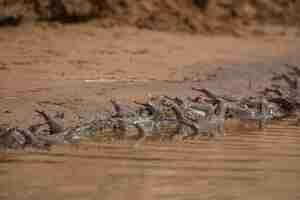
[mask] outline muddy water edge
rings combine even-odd
[[[262,131],[250,128],[236,128],[228,127],[227,136],[212,139],[202,138],[181,142],[162,143],[155,141],[150,141],[140,144],[133,142],[123,142],[108,144],[85,142],[77,146],[56,146],[49,152],[39,152],[35,151],[19,152],[13,151],[0,153],[0,199],[22,199],[26,200],[45,199],[135,199],[139,200],[158,199],[183,199],[187,200],[212,199],[261,199],[265,200],[284,199],[295,200],[300,199],[300,128],[293,125],[294,119],[287,119],[279,122],[272,122]]]

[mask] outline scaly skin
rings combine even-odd
[[[178,134],[187,134],[184,138],[192,138],[201,134],[214,136],[218,134],[224,135],[224,122],[227,118],[231,117],[242,120],[257,120],[262,129],[267,121],[275,118],[282,117],[296,111],[300,108],[300,68],[292,66],[288,66],[289,71],[287,73],[275,74],[273,81],[280,81],[284,84],[273,84],[271,88],[266,88],[261,96],[256,97],[238,98],[217,95],[206,89],[193,88],[202,94],[194,100],[189,99],[185,100],[176,97],[174,98],[166,96],[153,97],[145,103],[134,102],[142,107],[138,109],[124,109],[116,100],[110,100],[115,111],[108,115],[104,115],[99,118],[81,124],[76,127],[65,128],[56,120],[52,119],[50,115],[43,111],[35,111],[44,119],[45,123],[34,125],[27,129],[13,128],[0,128],[0,147],[22,149],[28,147],[33,147],[41,149],[48,149],[52,144],[71,143],[75,143],[85,137],[93,137],[99,135],[103,135],[112,138],[125,139],[132,131],[136,133],[135,138],[141,140],[150,135],[161,135],[167,127],[171,139]],[[38,132],[40,127],[45,124],[49,125],[49,134],[47,135]]]
[[[64,127],[58,123],[58,122],[51,118],[51,116],[46,113],[46,112],[38,110],[34,111],[40,115],[38,116],[40,116],[44,119],[46,123],[49,127],[49,129],[50,135],[55,134],[56,134],[60,133],[64,131]]]

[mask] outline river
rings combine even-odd
[[[150,200],[154,199],[169,200],[199,200],[203,199],[214,200],[254,199],[269,200],[300,200],[300,128],[292,125],[293,120],[288,119],[270,124],[261,131],[245,129],[238,129],[228,130],[226,137],[218,137],[213,139],[205,138],[180,142],[163,142],[151,141],[139,144],[132,142],[124,142],[109,144],[101,144],[85,142],[78,146],[59,146],[48,152],[40,152],[34,151],[20,152],[10,151],[0,153],[0,199],[19,200],[61,199],[84,200],[88,199],[115,200]]]

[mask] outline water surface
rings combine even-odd
[[[153,199],[172,200],[182,199],[186,200],[215,199],[227,200],[240,199],[283,200],[281,199],[300,200],[300,128],[290,125],[293,120],[285,120],[267,126],[263,131],[239,129],[228,131],[227,136],[214,139],[204,138],[182,142],[163,143],[157,142],[147,142],[143,144],[135,144],[131,142],[112,144],[105,144],[85,143],[77,147],[64,146],[55,148],[50,152],[12,152],[0,153],[0,199],[19,200],[27,200],[68,199],[77,200],[81,199],[134,200],[149,200]]]

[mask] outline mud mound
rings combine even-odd
[[[68,22],[77,22],[97,18],[104,24],[109,26],[127,24],[136,26],[140,28],[144,28],[158,30],[170,30],[196,32],[204,32],[228,31],[251,25],[269,23],[273,24],[296,25],[300,18],[300,2],[293,0],[244,0],[240,1],[228,0],[135,0],[22,0],[0,0],[0,14],[7,16],[24,16],[24,19],[33,20],[40,20]]]

